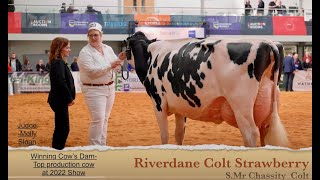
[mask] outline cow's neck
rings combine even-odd
[[[149,53],[147,51],[147,47],[143,47],[142,45],[138,45],[132,48],[132,52],[134,57],[135,67],[136,72],[141,82],[144,83],[144,81],[147,75],[147,72],[149,68],[148,60],[150,57]]]

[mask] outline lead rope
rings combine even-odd
[[[126,51],[125,49],[127,59],[126,59],[121,67],[122,76],[123,80],[127,80],[129,77],[128,61],[129,60],[131,60],[131,49],[128,42],[127,44],[126,42]],[[124,71],[128,72],[125,74],[127,74],[126,79],[124,76]]]
[[[121,64],[121,70],[122,78],[125,80],[127,80],[129,77],[128,62],[128,60],[125,60],[123,64],[122,66]],[[125,70],[127,73],[126,72],[127,75],[125,79],[124,74]]]

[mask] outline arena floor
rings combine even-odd
[[[160,140],[159,129],[157,124],[150,99],[146,93],[116,93],[116,98],[113,110],[109,120],[107,145],[116,147],[160,145]],[[47,103],[46,104],[48,93],[37,93],[33,94],[19,94],[8,97],[8,142],[10,147],[18,147],[27,146],[25,142],[39,146],[51,146],[51,142],[54,126],[54,114]],[[280,99],[280,116],[287,131],[290,143],[288,148],[297,149],[304,148],[312,146],[312,92],[281,92]],[[218,144],[222,144],[234,146],[242,146],[243,142],[239,130],[225,123],[218,125],[211,123],[191,120],[188,118],[187,123],[184,145]],[[76,104],[70,108],[70,131],[66,146],[68,147],[88,145],[88,139],[89,115],[84,102],[83,96],[80,92],[76,98]],[[20,124],[34,124],[38,127],[29,131],[33,131],[36,135],[34,139],[30,138],[24,138],[23,144],[19,135],[20,131],[18,128]],[[175,144],[174,131],[175,125],[173,115],[169,117],[169,144]]]

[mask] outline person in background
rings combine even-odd
[[[50,71],[51,66],[49,62],[47,63],[46,64],[45,68],[47,72],[51,72]]]
[[[12,68],[10,64],[10,59],[8,55],[8,73],[12,73]]]
[[[25,59],[22,67],[22,71],[33,71],[30,61],[26,58]]]
[[[14,0],[8,0],[8,12],[14,12],[15,10]]]
[[[16,54],[14,53],[11,54],[10,62],[11,63],[9,63],[12,69],[12,72],[17,72],[22,71],[22,66],[20,61],[16,58]]]
[[[76,97],[74,81],[73,77],[67,65],[67,58],[70,54],[71,51],[70,46],[70,41],[67,39],[62,37],[58,37],[53,39],[50,46],[49,63],[51,67],[49,75],[50,77],[50,84],[51,84],[47,102],[48,102],[55,115],[54,116],[55,126],[53,135],[52,140],[52,147],[59,150],[64,149],[67,138],[70,130],[69,125],[69,106],[75,105],[75,97]]]
[[[298,54],[294,52],[293,55],[294,63],[292,80],[291,79],[292,83],[296,72],[299,70],[303,70],[302,63],[299,59],[298,56]],[[293,92],[293,82],[292,85],[289,87],[291,92],[292,90]]]
[[[103,34],[101,25],[96,22],[90,23],[87,33],[88,44],[81,49],[78,59],[78,63],[80,70],[81,89],[87,106],[90,113],[90,120],[91,118],[89,133],[89,137],[90,145],[107,145],[107,130],[108,120],[114,103],[115,95],[114,70],[121,67],[120,66],[126,58],[125,52],[121,52],[117,57],[112,48],[107,45],[102,43],[102,38]]]
[[[251,15],[253,10],[252,11],[252,7],[250,3],[250,0],[246,0],[245,7],[245,15],[247,16]]]
[[[275,12],[276,4],[274,0],[270,0],[269,5],[268,3],[268,7],[269,11],[268,9],[268,15],[273,16]]]
[[[72,71],[79,71],[78,62],[77,64],[78,58],[79,57],[74,57],[73,59],[73,63],[70,65],[72,66],[70,66]]]
[[[62,3],[62,5],[59,11],[61,13],[67,13],[66,4],[67,3]]]
[[[87,8],[85,12],[87,14],[101,14],[101,12],[94,9],[92,5],[90,4],[86,6],[88,7]]]
[[[67,13],[74,13],[76,11],[80,11],[78,9],[74,9],[74,5],[72,4],[70,4],[67,10]]]
[[[258,0],[258,4],[257,9],[258,7],[257,11],[257,15],[264,15],[264,1],[262,0]]]
[[[293,53],[293,57],[294,61],[295,70],[303,70],[302,65],[302,63],[300,59],[299,61],[299,57],[298,53]]]
[[[36,67],[36,71],[37,71],[41,73],[46,72],[47,71],[42,59],[40,59],[37,64]]]
[[[275,9],[277,9],[277,14],[280,16],[286,15],[286,6],[282,5],[282,1],[281,0],[277,0],[276,2],[276,6]]]
[[[312,68],[312,57],[309,51],[307,51],[306,50],[305,55],[303,58],[303,62],[302,63],[303,69],[307,70],[308,68]]]
[[[283,69],[284,74],[283,78],[284,88],[285,86],[285,91],[292,91],[293,75],[294,75],[293,72],[295,68],[294,67],[294,61],[292,53],[288,53],[288,55],[284,58]]]

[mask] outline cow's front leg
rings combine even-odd
[[[185,118],[183,115],[179,114],[175,114],[176,125],[175,132],[175,136],[176,142],[178,145],[182,145],[183,140],[184,138]]]
[[[156,111],[156,116],[159,128],[160,128],[161,143],[164,144],[168,144],[169,137],[168,130],[168,123],[167,114],[162,112],[163,111]]]

